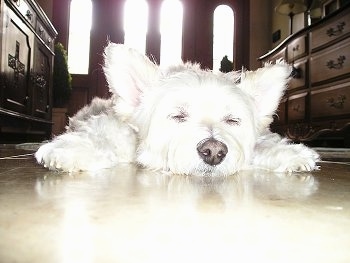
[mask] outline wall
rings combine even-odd
[[[42,8],[45,12],[49,19],[52,21],[53,9],[53,0],[36,0],[37,2]]]
[[[247,65],[247,69],[253,70],[259,68],[261,65],[257,58],[268,51],[271,47],[272,43],[271,38],[271,22],[272,24],[271,15],[272,5],[270,0],[268,1],[263,1],[252,0],[250,3],[250,24],[249,31],[250,37],[249,48],[250,56],[249,65]]]
[[[251,0],[249,4],[249,9],[250,15],[243,18],[243,23],[249,25],[249,28],[245,28],[247,35],[250,40],[247,44],[248,48],[249,59],[245,58],[244,68],[255,69],[260,66],[257,58],[275,47],[287,37],[289,36],[289,20],[288,16],[281,15],[275,12],[275,7],[279,4],[281,0],[266,0],[262,1],[256,0]],[[206,9],[211,8],[212,5],[220,1],[214,0],[211,1],[191,0],[186,5],[189,20],[196,21],[204,26],[203,23],[210,24],[210,20],[204,21],[200,19],[205,15]],[[190,59],[194,59],[200,55],[204,59],[212,57],[206,46],[204,53],[200,44],[204,42],[196,40],[197,50],[193,39],[186,42],[185,58]],[[55,19],[56,21],[58,16],[64,18],[57,6],[59,6],[57,2],[61,2],[60,6],[64,7],[64,3],[68,0],[37,0],[37,1],[52,21],[54,14],[58,14]],[[295,15],[293,26],[295,32],[304,27],[304,14]],[[198,31],[194,33],[195,29],[201,30],[192,23],[188,23],[183,29],[192,35],[200,34],[205,38],[205,31]],[[272,43],[272,33],[281,29],[281,39],[275,43]],[[236,3],[240,1],[225,1],[234,8],[242,9]],[[62,26],[55,24],[54,25],[59,27],[59,36],[60,42],[66,42],[62,39]],[[206,3],[211,3],[211,5],[203,4],[197,5],[201,2]],[[210,61],[203,63],[209,65]],[[251,18],[247,22],[247,17]],[[210,41],[209,37],[206,41]],[[153,53],[157,52],[154,49]],[[155,2],[156,0],[151,0]],[[55,1],[55,10],[54,4]]]
[[[250,61],[249,63],[250,69],[255,69],[261,66],[260,62],[256,59],[276,47],[290,35],[290,20],[288,16],[278,14],[275,10],[275,8],[282,0],[272,0],[264,1],[250,0],[250,10],[251,14],[250,19]],[[297,32],[305,26],[305,14],[299,14],[294,16],[293,21],[293,33]],[[279,30],[281,31],[280,39],[274,43],[272,40],[272,34]]]
[[[235,12],[235,18],[237,23],[235,31],[235,40],[240,39],[236,44],[237,65],[238,69],[242,65],[249,67],[249,40],[250,36],[248,27],[250,23],[249,18],[249,1],[243,0],[213,0],[209,1],[205,0],[183,0],[185,14],[184,23],[184,53],[183,58],[186,60],[196,60],[201,62],[204,67],[211,67],[212,50],[212,35],[211,28],[213,20],[212,14],[216,6],[220,4],[226,4],[232,7]],[[122,24],[121,16],[124,0],[107,0],[101,1],[93,0],[94,10],[95,8],[93,35],[95,28],[99,35],[107,34],[112,38],[111,40],[122,42],[123,38],[122,33],[122,28],[117,27]],[[37,0],[52,21],[59,33],[57,40],[67,46],[68,42],[67,30],[69,17],[66,10],[69,5],[70,0]],[[159,17],[157,17],[157,11],[160,7],[162,0],[147,0],[152,7],[150,17],[151,18],[149,27],[154,28],[159,21]],[[150,29],[151,35],[148,36],[148,43],[147,50],[157,58],[159,56],[157,47],[160,36],[155,34]],[[120,10],[120,12],[115,12],[115,10]],[[98,37],[96,33],[93,37]]]
[[[184,19],[183,42],[183,60],[187,60],[200,62],[204,68],[212,68],[212,59],[213,55],[212,51],[213,43],[213,16],[215,8],[219,5],[225,4],[231,7],[234,12],[235,25],[234,32],[234,45],[233,43],[235,65],[236,69],[249,65],[249,14],[249,1],[241,0],[242,1],[228,0],[213,0],[209,1],[203,0],[193,0],[189,1],[183,0],[184,8]]]
[[[280,40],[274,43],[271,42],[271,48],[274,48],[290,35],[290,20],[289,16],[280,14],[275,11],[276,6],[282,1],[280,0],[270,0],[271,2],[270,16],[272,17],[272,21],[271,28],[272,29],[270,39],[272,39],[272,33],[277,31],[278,30],[282,31],[281,32],[281,36]],[[303,12],[302,14],[298,14],[293,17],[293,33],[294,33],[305,27],[305,16]],[[305,0],[306,3],[307,0]]]
[[[227,4],[235,11],[235,43],[232,45],[234,49],[236,69],[240,69],[242,66],[250,68],[250,48],[249,44],[250,32],[249,28],[250,26],[250,9],[249,1],[245,0],[182,0],[184,7],[183,52],[183,59],[186,60],[200,62],[203,68],[212,68],[212,36],[213,14],[215,7],[220,4]],[[123,43],[123,12],[124,0],[93,0],[93,26],[91,32],[91,37],[90,68],[88,75],[73,75],[73,92],[70,105],[70,113],[72,114],[83,105],[91,100],[94,96],[105,97],[109,96],[108,88],[101,70],[103,48],[106,44],[108,38],[114,42]],[[37,0],[46,12],[53,23],[59,34],[56,40],[62,43],[67,47],[68,41],[69,5],[71,0]],[[162,0],[147,0],[151,7],[150,12],[149,29],[146,48],[148,54],[152,54],[159,62],[160,36],[157,31],[157,27],[159,23],[159,10]]]
[[[261,66],[257,58],[272,49],[289,35],[289,17],[275,13],[275,7],[281,0],[266,0],[262,1],[256,0],[247,1],[227,0],[192,0],[188,1],[184,0],[184,44],[183,55],[185,60],[198,60],[206,67],[211,67],[212,49],[212,41],[211,30],[213,9],[219,4],[228,4],[234,9],[237,21],[235,36],[235,40],[240,39],[235,44],[235,54],[238,56],[236,70],[243,66],[249,70],[253,70]],[[108,34],[112,41],[123,42],[123,34],[121,26],[123,0],[94,0],[94,26],[92,30],[92,45],[91,62],[92,66],[91,73],[88,77],[82,76],[73,76],[73,83],[74,91],[71,112],[73,113],[82,105],[96,95],[103,97],[108,95],[108,90],[102,73],[99,69],[101,62],[101,56]],[[70,0],[37,0],[46,12],[49,18],[53,20],[53,24],[59,32],[58,41],[67,44],[68,16],[66,9]],[[148,35],[148,45],[147,50],[159,57],[157,53],[159,42],[159,35]],[[303,15],[296,15],[294,21],[295,31],[303,27],[304,21]],[[272,33],[281,29],[281,38],[277,43],[272,43]],[[155,9],[149,26],[154,27],[158,22]],[[156,8],[162,0],[148,0]],[[113,12],[113,10],[120,10],[120,12]],[[114,27],[110,28],[111,23]]]

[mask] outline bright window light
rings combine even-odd
[[[142,53],[145,53],[146,47],[146,39],[148,20],[148,3],[144,0],[127,0],[124,7],[124,30],[125,34],[124,37],[124,44],[137,50]]]
[[[70,19],[69,30],[68,53],[68,60],[69,72],[72,74],[88,74],[89,66],[90,40],[90,34],[92,19],[92,5],[91,0],[72,0],[70,7]]]
[[[213,48],[213,71],[219,71],[220,67],[220,63],[224,56],[227,56],[230,61],[233,61],[233,52],[234,20],[234,15],[233,11],[229,6],[225,5],[219,5],[214,11]]]
[[[162,5],[161,12],[160,28],[161,38],[160,63],[161,66],[167,66],[180,63],[181,62],[182,48],[182,28],[183,8],[181,2],[177,0],[165,0]]]

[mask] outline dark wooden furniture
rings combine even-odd
[[[57,33],[49,20],[39,5],[33,0],[0,0],[0,28],[1,32],[0,43],[0,142],[38,140],[49,137],[51,133],[52,87],[52,80],[54,49],[54,40]]]
[[[350,5],[346,5],[318,22],[290,36],[272,51],[259,58],[262,63],[282,58],[294,65],[294,76],[290,82],[288,89],[279,107],[275,121],[272,127],[277,132],[287,136],[295,141],[302,141],[315,146],[327,146],[350,147]]]

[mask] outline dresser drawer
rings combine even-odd
[[[306,47],[306,36],[305,36],[298,38],[289,44],[287,48],[287,56],[288,62],[292,62],[301,57],[305,55],[307,50]]]
[[[310,65],[311,69],[311,83],[315,83],[329,79],[335,78],[345,74],[350,74],[350,39],[346,40],[348,41],[343,41],[318,53],[311,57],[311,61]]]
[[[340,17],[335,20],[330,21],[320,28],[315,30],[311,33],[311,48],[314,49],[322,46],[341,37],[342,37],[347,34],[350,33],[350,17],[349,13],[346,14]]]
[[[306,73],[307,65],[307,60],[301,60],[294,63],[294,68],[295,73],[293,74],[294,76],[295,77],[291,78],[288,84],[288,89],[290,90],[302,87],[304,87],[306,82],[305,83],[305,79],[307,72]]]
[[[288,121],[303,120],[305,119],[306,115],[305,107],[306,103],[307,92],[303,92],[295,95],[291,95],[288,100]]]
[[[343,84],[311,92],[311,110],[313,118],[322,117],[332,117],[340,115],[350,114],[350,82]]]
[[[262,60],[262,62],[263,64],[268,63],[274,63],[279,60],[285,60],[286,58],[286,48],[284,48],[272,56]]]

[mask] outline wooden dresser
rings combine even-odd
[[[281,58],[294,65],[295,69],[287,91],[280,105],[272,128],[279,133],[287,136],[293,140],[306,142],[311,145],[319,146],[350,147],[350,5],[346,5],[318,22],[290,36],[272,51],[259,58],[262,63],[271,62]]]
[[[52,87],[53,59],[54,55],[54,40],[57,35],[56,31],[47,17],[39,5],[33,0],[0,0],[0,28],[1,32],[0,43],[0,143],[15,141],[41,140],[49,137],[51,133]]]

